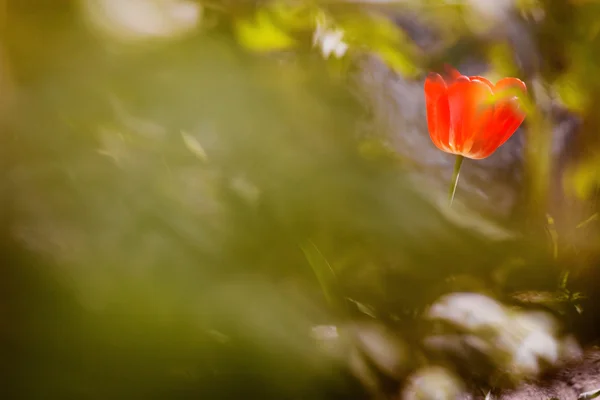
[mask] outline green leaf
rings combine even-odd
[[[317,247],[312,241],[308,240],[300,246],[320,285],[323,293],[330,305],[335,306],[338,302],[333,292],[332,287],[337,281],[337,279],[334,271],[329,263]]]
[[[565,186],[571,189],[571,192],[581,199],[586,199],[590,197],[600,185],[600,174],[597,169],[600,165],[600,160],[594,158],[581,163],[576,166],[569,169],[565,175]]]
[[[351,46],[363,48],[378,55],[393,69],[405,76],[415,76],[419,71],[416,61],[416,48],[414,45],[401,29],[391,22],[388,18],[375,15],[353,15],[351,16],[346,16],[339,21],[339,26],[343,29],[346,34],[345,38]]]
[[[577,112],[585,111],[589,103],[589,98],[588,91],[583,89],[577,78],[571,73],[564,74],[554,82],[554,88],[560,99],[568,109]]]
[[[235,31],[241,45],[253,51],[264,52],[288,49],[296,45],[296,41],[291,35],[280,28],[272,19],[271,15],[265,9],[259,9],[253,19],[238,19],[235,23]]]

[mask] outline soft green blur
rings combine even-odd
[[[599,6],[590,1],[560,9],[551,1],[519,1],[512,11],[528,22],[531,13],[545,12],[545,21],[528,30],[541,51],[532,67],[512,57],[511,47],[484,29],[498,16],[469,3],[460,6],[428,1],[373,5],[357,2],[279,2],[156,0],[0,0],[0,137],[2,221],[0,337],[7,346],[3,352],[6,398],[22,399],[304,399],[363,398],[365,389],[358,387],[344,354],[324,351],[310,334],[316,325],[340,325],[359,320],[373,320],[395,332],[398,348],[408,348],[405,365],[421,364],[426,357],[417,344],[432,328],[420,321],[421,312],[442,295],[454,291],[474,291],[505,300],[514,292],[548,292],[568,325],[574,310],[566,276],[586,276],[598,252],[595,195],[600,181],[597,130],[600,125],[600,51]],[[494,76],[521,75],[531,88],[533,104],[526,128],[524,214],[512,220],[471,212],[467,205],[449,209],[442,202],[447,187],[420,185],[410,174],[427,169],[428,161],[417,154],[403,158],[372,122],[371,111],[354,88],[353,74],[361,57],[374,54],[402,78],[415,83],[444,62],[453,64],[472,54],[488,59]],[[549,103],[558,103],[583,122],[567,163],[559,168],[551,151]],[[423,50],[387,17],[411,12],[441,31],[441,45],[430,51]],[[553,215],[551,185],[556,183],[573,208],[561,205]]]

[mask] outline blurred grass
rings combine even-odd
[[[598,55],[590,47],[597,41],[597,6],[593,2],[562,8],[551,2],[536,2],[545,12],[545,19],[537,23],[527,16],[535,6],[511,11],[533,37],[541,61],[539,67],[525,71],[526,58],[496,31],[486,32],[475,7],[409,3],[377,7],[364,4],[255,2],[162,2],[157,11],[147,11],[152,4],[129,3],[135,12],[119,14],[118,2],[105,2],[103,12],[76,1],[4,1],[7,25],[0,43],[8,68],[0,70],[0,92],[12,96],[2,104],[2,179],[5,316],[0,326],[7,342],[7,398],[306,398],[363,397],[344,373],[348,366],[316,348],[308,333],[314,325],[365,318],[365,308],[416,347],[423,334],[419,314],[438,297],[450,291],[475,291],[506,298],[512,291],[557,290],[564,270],[589,271],[598,252],[597,241],[583,240],[585,258],[564,250],[573,243],[560,237],[549,242],[544,232],[552,178],[564,181],[551,148],[551,103],[560,101],[584,120],[570,161],[564,191],[584,194],[587,213],[577,224],[594,215],[597,186],[597,139]],[[520,234],[501,241],[457,222],[480,218],[469,213],[442,209],[409,178],[412,160],[403,160],[377,143],[379,131],[365,137],[363,127],[369,116],[352,88],[349,68],[331,68],[373,53],[409,82],[426,73],[432,60],[460,60],[462,40],[481,46],[467,51],[486,55],[494,73],[524,76],[550,98],[542,99],[533,87],[535,107],[528,119],[526,211]],[[416,13],[438,31],[439,47],[425,50],[389,18],[407,12]],[[325,59],[313,45],[313,30],[325,20],[325,35],[341,30],[347,49],[339,60],[334,53]],[[592,220],[582,235],[593,235],[598,230]],[[98,21],[112,16],[118,23],[103,25]],[[140,28],[119,36],[127,26]],[[542,229],[524,230],[528,223]]]

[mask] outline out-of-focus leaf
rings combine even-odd
[[[513,294],[512,297],[519,302],[526,305],[537,305],[546,307],[560,314],[565,313],[570,303],[570,299],[564,291],[548,292],[550,291],[528,291],[526,292],[518,292]]]
[[[582,393],[578,395],[578,400],[588,400],[598,398],[600,395],[600,389],[595,389],[590,391]]]
[[[558,233],[556,229],[554,219],[551,215],[547,215],[547,231],[550,237],[551,243],[552,243],[553,255],[554,259],[558,259]]]
[[[346,298],[349,302],[354,303],[359,311],[364,314],[372,318],[377,318],[375,312],[372,307],[350,298]]]
[[[382,46],[379,48],[375,49],[375,52],[382,57],[383,60],[393,69],[401,73],[405,76],[413,76],[417,74],[419,70],[409,57],[405,54],[396,49],[391,47]]]
[[[398,155],[391,149],[379,140],[371,139],[366,139],[359,144],[359,152],[364,158],[375,161],[376,160],[396,161],[400,162]]]
[[[294,4],[293,5],[285,2],[275,2],[269,6],[269,12],[276,17],[278,21],[282,26],[286,26],[288,29],[296,31],[308,29],[313,27],[315,23],[315,19],[319,12],[318,8],[307,2],[302,2]]]
[[[585,199],[590,197],[600,185],[599,161],[593,157],[592,159],[582,162],[575,166],[570,168],[564,176],[565,181],[565,185],[569,191],[581,199]]]
[[[516,7],[522,12],[525,13],[529,13],[540,9],[541,5],[539,0],[516,0],[515,3]]]
[[[582,228],[586,226],[592,222],[598,220],[599,215],[598,213],[594,213],[594,214],[582,222],[577,225],[577,229]]]
[[[317,247],[312,241],[307,241],[301,245],[301,247],[309,264],[318,280],[324,295],[330,305],[335,306],[338,302],[333,292],[332,287],[337,281],[335,273],[328,261]]]
[[[419,72],[419,68],[417,64],[417,51],[415,46],[405,34],[394,24],[388,18],[377,16],[356,14],[339,19],[339,25],[346,34],[346,39],[350,45],[368,50],[378,55],[393,69],[405,76],[411,77],[415,75]]]
[[[193,136],[186,132],[181,131],[181,133],[185,146],[196,156],[203,161],[207,161],[207,156],[206,152],[198,140]]]
[[[259,9],[253,18],[244,18],[240,19],[235,22],[235,28],[240,44],[253,51],[264,52],[288,49],[296,45],[297,41],[293,37],[274,22],[270,14],[265,9]]]
[[[554,82],[554,88],[561,100],[568,109],[577,112],[582,112],[587,109],[590,100],[589,93],[586,89],[581,87],[579,80],[572,73],[562,74],[562,76]]]
[[[518,72],[515,66],[512,49],[505,43],[495,44],[491,46],[488,51],[488,56],[490,63],[495,71],[501,76],[511,76],[515,77],[518,76]]]

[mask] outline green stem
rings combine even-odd
[[[456,158],[456,162],[455,162],[453,175],[451,183],[449,190],[449,204],[452,205],[454,198],[459,178],[460,171],[462,163],[462,162],[464,158],[462,155],[457,155]]]

